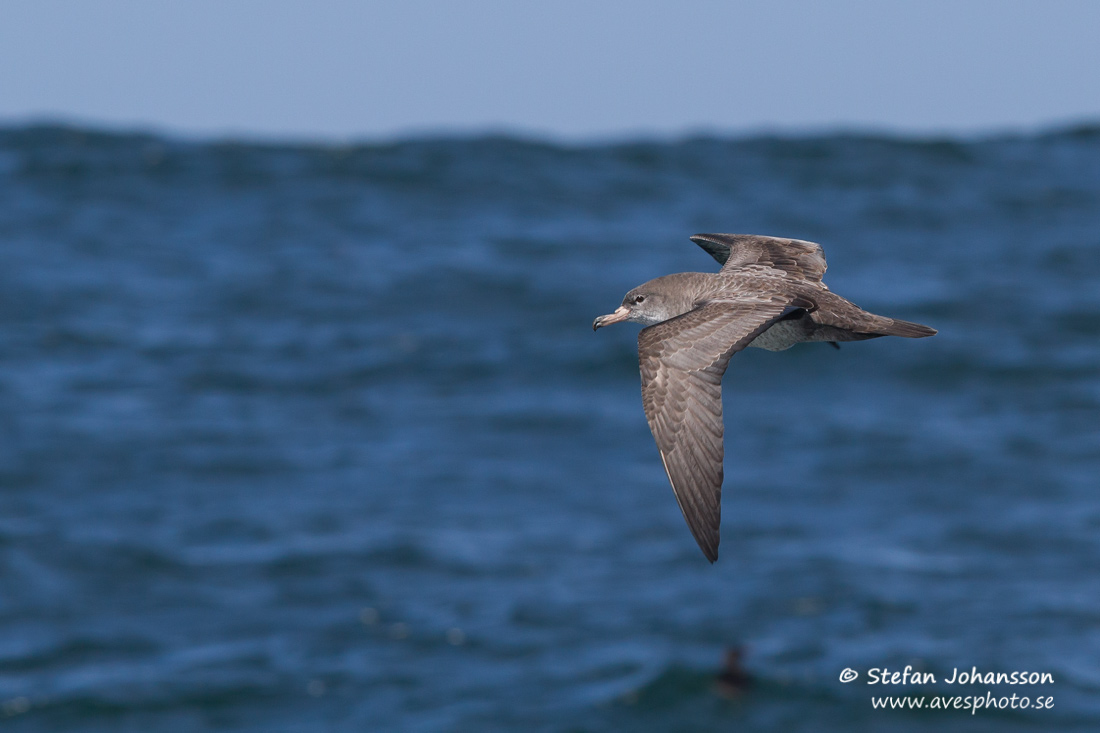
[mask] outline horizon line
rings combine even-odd
[[[35,114],[0,118],[0,132],[36,129],[56,129],[123,137],[149,137],[163,140],[205,144],[243,144],[278,147],[365,147],[417,142],[501,139],[566,148],[577,148],[639,144],[674,144],[697,140],[754,140],[769,139],[808,140],[824,138],[855,138],[924,143],[970,143],[1007,139],[1056,137],[1065,135],[1100,134],[1100,117],[1069,119],[1038,124],[992,125],[980,128],[952,129],[948,128],[908,129],[873,123],[832,123],[783,126],[768,124],[723,129],[708,125],[686,126],[678,130],[649,130],[641,128],[610,133],[566,134],[514,125],[494,124],[471,126],[413,126],[396,132],[351,134],[272,132],[238,129],[228,125],[224,129],[194,130],[147,122],[114,122],[61,114]]]

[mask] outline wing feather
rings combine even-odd
[[[690,238],[723,265],[723,272],[755,264],[763,265],[784,271],[796,277],[820,283],[827,267],[823,251],[819,244],[801,240],[755,235],[721,234],[697,234]]]
[[[721,488],[723,479],[723,437],[721,381],[730,358],[791,309],[791,297],[761,295],[757,300],[707,301],[685,314],[642,330],[639,335],[639,355],[644,409],[677,501],[693,535],[706,557],[713,563],[718,557]]]

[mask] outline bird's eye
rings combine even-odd
[[[638,304],[644,301],[646,296],[642,295],[636,295],[634,299],[634,303]]]

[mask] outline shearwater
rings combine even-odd
[[[638,338],[643,407],[676,499],[693,535],[706,558],[713,563],[718,557],[721,488],[723,480],[723,436],[721,380],[732,355],[749,346],[778,351],[803,342],[858,341],[890,335],[917,339],[938,333],[928,326],[872,314],[830,291],[821,280],[827,267],[821,246],[813,242],[756,235],[700,234],[690,238],[723,265],[719,273],[688,272],[662,276],[630,290],[614,313],[595,318],[593,329],[627,320],[645,325]]]

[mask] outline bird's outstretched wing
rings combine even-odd
[[[791,275],[819,283],[828,267],[821,246],[815,243],[801,240],[754,235],[724,234],[697,234],[690,238],[723,265],[723,271],[753,264],[761,264],[785,271]]]
[[[786,296],[761,294],[758,299],[730,301],[712,300],[701,303],[692,311],[642,330],[639,335],[639,355],[644,409],[677,501],[693,535],[709,561],[716,561],[719,541],[720,503],[723,474],[723,435],[721,381],[731,356],[789,311],[809,305]]]

